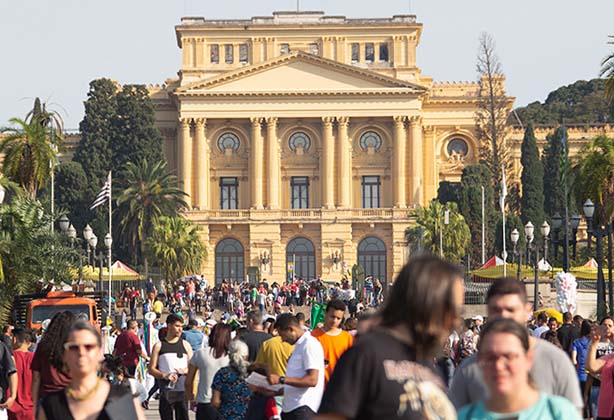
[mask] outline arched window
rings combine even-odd
[[[466,157],[469,151],[469,148],[467,143],[464,139],[460,138],[453,138],[448,142],[446,150],[449,156],[457,155],[462,157]]]
[[[358,264],[363,267],[365,276],[373,275],[373,279],[379,278],[383,286],[386,287],[387,281],[387,269],[387,253],[385,243],[377,237],[366,237],[358,244]]]
[[[377,151],[379,151],[382,145],[382,140],[379,134],[373,131],[368,131],[361,135],[360,140],[360,148],[366,151],[371,147]]]
[[[217,142],[219,150],[224,153],[226,149],[231,149],[235,151],[239,149],[240,141],[238,137],[233,133],[229,132],[225,132],[219,137]]]
[[[230,237],[219,242],[215,251],[215,279],[216,285],[220,284],[223,279],[231,279],[240,281],[244,281],[244,250],[242,244],[238,241]]]
[[[286,249],[286,256],[288,272],[288,278],[294,275],[306,280],[310,280],[316,278],[315,267],[315,247],[311,241],[302,237],[298,237],[289,242]],[[293,263],[294,273],[290,268]]]
[[[310,149],[311,141],[309,137],[306,133],[302,132],[295,132],[290,136],[289,141],[289,147],[292,151],[296,151],[298,148],[302,148],[306,153]]]

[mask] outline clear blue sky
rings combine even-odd
[[[83,115],[83,104],[90,80],[107,76],[122,83],[162,83],[166,78],[175,76],[180,66],[180,53],[175,40],[174,28],[182,16],[203,16],[207,18],[248,18],[255,15],[269,15],[274,11],[296,9],[296,0],[55,0],[51,1],[29,0],[14,1],[2,0],[0,4],[0,73],[3,84],[0,91],[0,125],[6,125],[10,117],[22,117],[31,107],[33,98],[38,96],[63,113],[67,128],[76,128]],[[497,43],[497,51],[507,76],[509,93],[517,98],[516,106],[538,100],[543,101],[548,92],[559,86],[598,76],[601,61],[614,47],[607,44],[607,34],[614,34],[614,0],[573,1],[569,0],[374,0],[301,0],[301,10],[321,10],[327,13],[352,17],[387,17],[411,11],[424,26],[417,59],[423,73],[441,81],[474,80],[477,39],[482,31],[490,31]]]

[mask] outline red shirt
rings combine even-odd
[[[31,365],[35,354],[31,352],[25,352],[16,350],[13,354],[15,362],[18,378],[18,387],[16,401],[8,410],[13,413],[15,418],[22,419],[30,419],[34,418],[32,395],[32,374]]]
[[[138,352],[141,348],[141,344],[137,335],[132,331],[126,330],[116,339],[114,350],[113,354],[119,356],[122,358],[124,366],[131,367],[138,365]]]
[[[41,351],[36,351],[32,360],[31,367],[31,371],[37,371],[40,375],[40,379],[39,398],[56,391],[62,390],[70,384],[70,377],[61,370],[52,365],[49,361],[47,355],[43,355]]]

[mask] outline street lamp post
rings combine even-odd
[[[88,242],[88,244],[90,248],[88,248],[88,262],[92,267],[93,265],[93,257],[91,262],[90,260],[90,254],[91,256],[90,247],[92,251],[93,249],[93,255],[95,255],[95,253],[98,241],[97,237],[93,232]]]
[[[589,199],[583,204],[583,211],[587,220],[587,230],[588,234],[594,236],[596,240],[596,256],[598,268],[597,269],[597,315],[599,320],[607,315],[605,295],[605,281],[603,273],[603,238],[612,233],[612,224],[608,224],[607,226],[593,226],[593,219],[595,208],[594,203]],[[610,275],[608,287],[610,307],[610,313],[612,313],[613,306],[613,290],[611,277]]]
[[[104,242],[105,246],[108,251],[108,276],[109,281],[108,288],[108,316],[111,317],[111,311],[112,305],[111,307],[112,281],[112,242],[113,242],[111,233],[109,232],[105,235]]]
[[[90,263],[90,252],[89,241],[92,235],[93,235],[93,231],[89,224],[87,224],[83,232],[83,236],[85,240],[86,249],[87,255],[87,260],[88,266]]]
[[[533,243],[534,237],[534,226],[529,220],[524,228],[527,241],[527,249],[530,253],[530,249],[533,244],[534,258],[534,311],[538,310],[539,281],[538,270],[538,246]],[[530,264],[530,258],[528,258],[527,263]]]
[[[546,222],[548,221],[544,221],[541,226],[540,229],[542,235],[544,240],[544,258],[547,263],[548,255],[548,238],[550,231],[550,225]],[[575,245],[574,247],[574,256],[575,254]]]
[[[577,248],[577,234],[579,226],[581,221],[581,217],[577,214],[573,214],[570,220],[571,227],[572,229],[573,241],[572,246],[573,244],[573,249],[572,254],[574,259],[576,258],[577,254],[576,252]]]
[[[514,228],[510,235],[510,238],[513,245],[513,256],[516,261],[518,265],[517,276],[517,280],[520,280],[520,266],[521,262],[520,253],[517,252],[517,244],[520,237],[519,231],[515,228]]]

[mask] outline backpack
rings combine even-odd
[[[468,331],[463,334],[460,342],[459,349],[459,360],[462,360],[472,355],[477,352],[477,349],[474,340],[475,335],[472,331]]]

